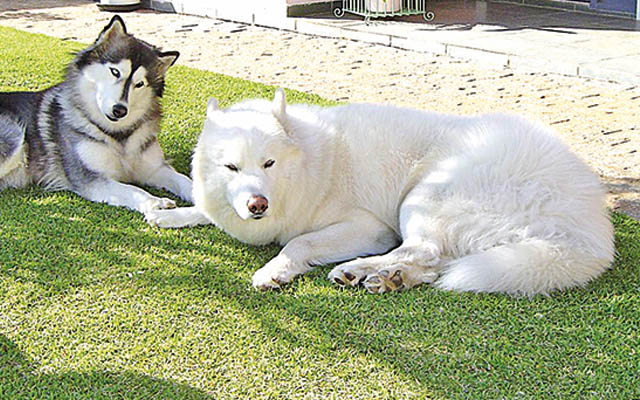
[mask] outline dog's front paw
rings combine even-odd
[[[175,210],[152,210],[145,213],[145,218],[146,222],[150,225],[155,226],[162,228],[173,228],[180,227],[184,224],[177,217]]]
[[[176,208],[176,204],[173,200],[166,198],[153,197],[147,200],[141,205],[140,210],[145,215],[150,212],[156,210],[160,210],[171,209]]]
[[[296,276],[301,273],[297,265],[287,257],[281,255],[276,257],[254,273],[252,281],[253,287],[260,290],[277,289],[289,282]]]

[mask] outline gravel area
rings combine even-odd
[[[552,125],[567,144],[599,173],[608,186],[610,207],[640,220],[640,87],[552,74],[517,72],[453,58],[403,50],[360,42],[304,35],[297,33],[179,14],[159,14],[145,9],[137,12],[122,14],[129,31],[142,39],[168,50],[181,51],[180,64],[259,82],[317,94],[330,99],[347,102],[380,102],[451,113],[472,114],[494,111],[515,112]],[[98,11],[95,3],[80,0],[40,1],[36,7],[30,0],[0,1],[0,25],[87,43],[91,43],[113,14]]]

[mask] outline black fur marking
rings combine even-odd
[[[125,101],[123,102],[128,102],[128,98],[130,89],[132,83],[133,75],[135,71],[133,69],[130,75],[125,82],[125,84],[123,88],[123,91],[121,95],[120,100]]]
[[[83,139],[86,139],[92,141],[96,143],[105,143],[104,141],[94,137],[87,133],[83,131],[76,129],[74,129],[73,132],[83,137]]]
[[[157,138],[154,136],[152,137],[150,137],[146,142],[142,144],[139,151],[141,152],[139,153],[143,153],[153,145],[157,142]]]
[[[50,128],[49,131],[49,137],[52,141],[56,143],[56,148],[60,149],[61,140],[60,135],[61,137],[60,127],[59,125],[61,113],[62,108],[56,96],[50,103],[48,107],[43,111],[47,117],[47,121]]]
[[[161,58],[163,58],[168,56],[172,56],[175,57],[169,66],[169,67],[174,65],[179,57],[180,55],[181,54],[177,51],[168,51],[166,52],[162,52],[157,55]]]
[[[123,143],[130,137],[134,134],[136,130],[140,128],[147,120],[147,116],[146,115],[142,117],[127,129],[126,130],[112,131],[106,130],[102,128],[98,123],[91,118],[85,110],[81,109],[80,110],[84,118],[85,118],[100,131],[106,135],[114,139],[119,143]],[[98,140],[94,138],[94,140],[100,141]],[[86,136],[90,137],[89,135]]]

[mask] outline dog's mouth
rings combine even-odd
[[[252,214],[254,215],[250,215],[250,218],[254,220],[259,220],[267,216],[263,214]]]
[[[117,122],[121,119],[112,116],[108,114],[105,114],[106,118],[110,121],[113,122]]]

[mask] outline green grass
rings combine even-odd
[[[278,292],[261,293],[251,289],[251,274],[279,251],[276,246],[256,247],[240,244],[212,226],[178,230],[161,230],[148,226],[139,213],[89,202],[69,193],[48,193],[34,188],[6,191],[0,194],[0,399],[290,399],[439,399],[640,398],[640,223],[614,213],[618,255],[614,268],[588,287],[531,299],[500,296],[447,293],[424,287],[405,293],[374,296],[359,290],[340,290],[325,279],[329,268],[320,268]],[[179,66],[170,71],[164,104],[165,116],[160,141],[179,171],[188,172],[190,154],[203,118],[207,97],[216,96],[223,107],[246,97],[271,96],[274,88]],[[66,64],[80,45],[0,27],[0,90],[38,90],[60,81]],[[295,101],[326,104],[321,98],[289,91],[287,96]]]

